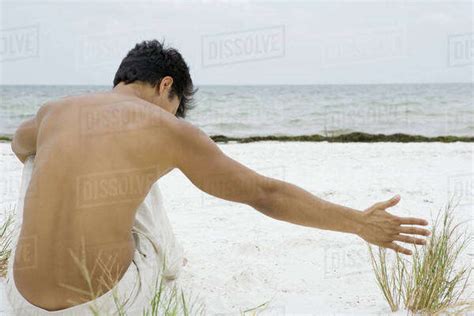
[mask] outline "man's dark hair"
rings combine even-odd
[[[166,76],[172,76],[173,82],[169,96],[171,100],[175,95],[179,97],[180,103],[176,113],[177,117],[185,118],[187,111],[193,108],[193,96],[196,92],[189,72],[189,68],[179,52],[173,48],[165,48],[163,44],[156,40],[152,40],[139,43],[132,49],[122,61],[116,73],[114,80],[114,87],[121,82],[128,84],[137,81],[148,83],[155,87],[160,84],[162,79]]]

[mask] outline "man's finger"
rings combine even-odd
[[[431,232],[429,230],[422,228],[415,227],[399,226],[398,228],[397,226],[397,231],[401,233],[410,234],[415,234],[420,235],[427,236],[431,235]]]
[[[390,242],[387,246],[387,248],[389,248],[401,253],[408,255],[412,255],[412,254],[411,250],[405,248],[393,242]]]
[[[383,202],[376,203],[376,205],[374,205],[378,208],[382,208],[385,209],[389,207],[391,207],[397,204],[400,200],[400,195],[395,195],[395,196],[388,200]]]
[[[426,220],[420,218],[408,217],[398,217],[402,225],[421,225],[425,226],[429,224],[428,223]]]
[[[401,241],[407,243],[420,245],[424,245],[426,244],[426,240],[409,236],[399,234],[394,236],[394,240]]]

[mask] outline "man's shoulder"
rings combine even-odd
[[[82,95],[78,95],[64,96],[54,99],[50,99],[43,103],[39,108],[37,114],[42,115],[48,113],[60,111],[66,108],[67,105],[70,105],[84,103],[88,100],[91,100],[92,95],[86,94]]]
[[[41,118],[48,114],[54,115],[68,112],[68,108],[73,111],[67,115],[79,115],[79,119],[84,118],[98,120],[102,120],[109,125],[111,124],[118,128],[120,125],[125,124],[130,128],[135,127],[142,127],[146,130],[149,130],[155,136],[158,130],[163,134],[170,136],[175,141],[179,141],[178,138],[190,140],[195,136],[205,136],[205,134],[201,129],[189,122],[170,113],[158,106],[136,97],[124,96],[108,93],[92,93],[90,94],[67,96],[45,102],[38,111],[38,117]],[[149,129],[146,127],[154,127]]]

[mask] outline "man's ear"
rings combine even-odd
[[[159,91],[158,91],[160,95],[166,91],[168,91],[171,89],[173,82],[173,78],[170,76],[165,76],[161,81],[159,87]]]

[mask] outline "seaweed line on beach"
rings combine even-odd
[[[401,143],[420,142],[440,142],[444,143],[461,142],[474,142],[474,137],[468,136],[443,136],[429,137],[418,135],[401,134],[401,133],[387,135],[383,134],[371,134],[359,132],[352,132],[354,133],[343,134],[335,136],[325,136],[317,134],[310,135],[288,136],[272,136],[274,135],[264,136],[236,137],[229,137],[222,135],[214,135],[210,137],[216,142],[232,142],[245,143],[261,141],[294,141],[317,142],[336,142],[340,143],[361,142],[365,143],[382,142],[397,142]]]
[[[230,142],[245,143],[264,141],[280,141],[287,142],[291,141],[304,142],[320,142],[343,143],[367,143],[386,142],[409,143],[432,142],[450,143],[459,142],[474,142],[474,136],[455,136],[451,135],[430,137],[419,135],[412,135],[400,133],[385,135],[387,134],[373,134],[358,132],[352,132],[354,133],[343,134],[335,136],[326,136],[318,134],[290,136],[278,136],[274,135],[241,137],[233,137],[222,135],[213,135],[209,137],[216,143],[226,143]],[[14,136],[11,135],[0,135],[0,142],[10,142]]]

